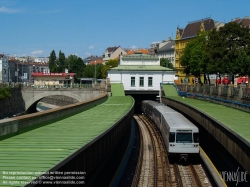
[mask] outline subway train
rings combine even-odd
[[[188,158],[200,155],[199,154],[199,129],[181,114],[180,113],[165,105],[164,104],[149,100],[143,100],[142,103],[141,109],[144,115],[147,115],[157,126],[161,133],[165,143],[168,153],[170,157],[176,157],[180,160],[184,160],[185,162]]]

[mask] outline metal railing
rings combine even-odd
[[[99,90],[103,90],[103,91],[107,89],[107,87],[106,83],[102,82],[103,83],[84,84],[77,84],[79,83],[69,84],[57,85],[43,84],[37,85],[29,83],[10,83],[6,82],[4,83],[0,83],[0,88],[19,88],[23,90],[66,90],[75,89],[73,90],[80,89],[90,89]]]

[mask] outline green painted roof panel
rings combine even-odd
[[[178,94],[176,89],[177,88],[173,86],[175,85],[169,84],[163,84],[162,86],[166,97],[167,96],[178,96]]]
[[[32,172],[33,174],[26,174],[32,176],[39,176],[33,173],[39,171],[42,172],[46,172],[82,147],[114,125],[118,121],[132,108],[134,101],[132,97],[128,96],[122,96],[120,97],[109,97],[107,101],[95,107],[59,121],[57,121],[47,125],[10,138],[6,139],[0,141],[0,186],[9,186],[3,183],[2,177],[6,175],[3,172],[17,171]],[[24,185],[15,185],[19,187]]]
[[[183,102],[196,108],[212,117],[226,126],[239,135],[247,141],[250,142],[250,130],[249,132],[250,126],[250,113],[246,112],[233,108],[218,104],[199,100],[198,99],[190,98],[175,96],[169,96],[169,98]]]
[[[111,84],[111,88],[112,96],[125,96],[124,88],[122,83],[118,83],[120,84]]]

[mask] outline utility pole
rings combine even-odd
[[[95,62],[95,85],[96,83],[96,60]]]

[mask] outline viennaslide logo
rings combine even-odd
[[[226,182],[236,182],[236,187],[239,183],[244,182],[248,182],[247,179],[248,171],[242,172],[244,171],[239,171],[239,167],[238,166],[237,171],[221,171],[220,174],[221,178]]]

